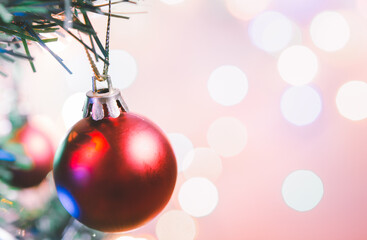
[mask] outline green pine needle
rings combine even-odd
[[[28,57],[30,57],[29,62],[33,72],[36,72],[36,70],[32,59],[31,58],[30,52],[28,46],[28,45],[25,39],[22,38],[22,40],[23,46]]]

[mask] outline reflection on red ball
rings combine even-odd
[[[20,129],[16,131],[14,138],[9,141],[15,143],[21,144],[24,149],[25,155],[30,158],[32,164],[30,169],[20,169],[12,168],[10,169],[13,175],[12,180],[8,183],[14,187],[23,188],[32,187],[37,185],[41,183],[46,176],[52,169],[52,165],[54,154],[54,150],[51,141],[44,133],[27,123],[20,128]]]
[[[177,170],[175,156],[167,138],[155,124],[135,114],[129,113],[123,113],[117,118],[106,118],[99,121],[95,121],[89,117],[81,120],[72,128],[66,138],[57,151],[54,164],[54,177],[59,199],[67,211],[81,222],[86,225],[97,230],[108,232],[126,231],[138,227],[150,220],[162,210],[170,199],[176,182]]]

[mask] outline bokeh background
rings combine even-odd
[[[112,8],[115,13],[129,13],[130,20],[113,19],[111,27],[111,75],[114,86],[120,88],[131,111],[148,117],[156,123],[168,134],[176,154],[179,167],[178,181],[172,200],[162,213],[147,225],[129,233],[107,235],[106,239],[133,240],[221,240],[306,239],[361,240],[367,238],[366,218],[367,214],[367,131],[367,1],[362,0],[145,0],[134,6],[119,3]],[[11,98],[5,89],[11,87],[9,78],[18,80],[22,108],[26,110],[32,120],[51,136],[56,147],[68,129],[82,117],[82,107],[86,92],[91,89],[91,69],[82,46],[66,35],[57,42],[48,44],[74,73],[70,76],[48,53],[36,46],[32,46],[37,72],[33,74],[27,62],[14,64],[12,76],[0,80],[3,90],[1,105],[0,135],[11,131],[7,118],[7,99]],[[100,37],[105,38],[106,18],[102,16],[90,15]]]

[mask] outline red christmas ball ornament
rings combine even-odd
[[[52,145],[51,140],[42,132],[28,123],[27,121],[25,124],[14,132],[14,137],[10,139],[7,143],[7,145],[11,145],[18,144],[22,146],[25,156],[29,158],[30,166],[24,169],[10,165],[8,170],[12,173],[12,178],[8,182],[8,184],[18,188],[26,188],[35,186],[41,183],[48,173],[52,170],[52,166],[54,154],[54,149]]]
[[[84,110],[84,118],[72,127],[56,153],[54,165],[54,178],[59,198],[65,209],[74,217],[87,226],[100,231],[109,232],[118,232],[130,230],[142,225],[156,216],[165,206],[168,202],[174,189],[177,175],[177,168],[175,156],[169,142],[164,134],[155,124],[141,116],[128,112],[126,106],[123,101],[119,90],[109,88],[98,91],[88,91],[87,100]]]

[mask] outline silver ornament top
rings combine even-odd
[[[87,97],[83,109],[83,117],[86,118],[91,116],[93,120],[97,121],[109,116],[113,118],[116,118],[120,116],[121,111],[128,112],[128,108],[125,102],[122,97],[120,90],[112,87],[110,76],[103,76],[106,80],[108,86],[107,88],[97,89],[97,79],[93,76],[92,81],[93,90],[86,93]]]

